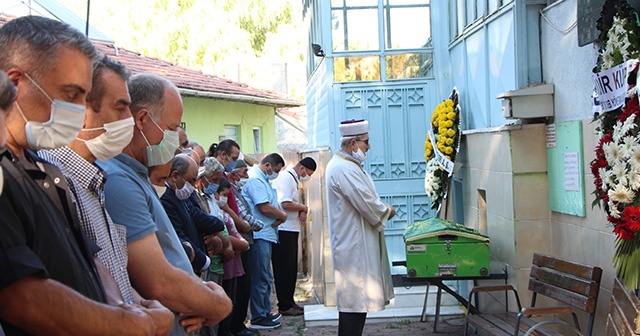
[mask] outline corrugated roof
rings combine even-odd
[[[97,49],[102,53],[123,63],[134,73],[148,72],[162,76],[172,81],[180,90],[182,95],[241,102],[278,107],[293,107],[306,105],[303,100],[294,98],[275,92],[251,87],[245,84],[236,82],[213,75],[208,74],[156,58],[145,56],[140,53],[117,47],[111,43],[96,40],[92,40]],[[14,17],[0,15],[0,27]]]

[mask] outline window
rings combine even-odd
[[[497,11],[504,6],[513,2],[513,0],[449,0],[449,16],[450,40],[454,40],[463,33],[465,27],[473,23],[478,19],[491,14]]]
[[[253,127],[253,135],[254,149],[254,153],[260,153],[262,152],[261,147],[261,143],[260,128]]]
[[[338,82],[391,80],[432,77],[432,52],[430,0],[331,0],[332,38],[332,48],[334,59],[334,81]]]
[[[219,136],[219,141],[225,140],[226,139],[230,139],[236,141],[237,141],[238,133],[237,135],[238,126],[236,125],[225,125],[224,127],[224,131],[223,135]]]

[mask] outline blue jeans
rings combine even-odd
[[[251,278],[252,284],[250,300],[251,308],[251,321],[254,322],[266,318],[271,311],[271,303],[270,299],[271,289],[271,284],[273,280],[273,276],[271,268],[271,263],[272,243],[262,239],[254,239],[254,244],[249,251],[250,252],[251,268],[252,269]]]

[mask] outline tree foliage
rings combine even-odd
[[[296,0],[149,0],[143,1],[129,0],[91,0],[90,24],[114,40],[117,45],[143,54],[172,62],[198,70],[265,88],[272,88],[272,63],[287,63],[292,94],[303,95],[305,75],[303,60],[302,40],[306,35],[302,22],[301,9],[301,2]],[[83,18],[86,14],[86,2],[74,0],[58,0]]]

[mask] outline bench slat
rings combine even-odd
[[[511,313],[502,313],[500,314],[485,314],[484,317],[485,319],[498,327],[503,330],[506,330],[512,336],[515,329],[515,315]],[[524,335],[527,331],[520,328],[518,336]]]
[[[565,273],[551,269],[542,268],[538,266],[533,266],[530,273],[530,277],[538,280],[547,283],[590,297],[594,297],[599,293],[598,283],[592,280],[578,277]]]
[[[637,317],[640,316],[640,300],[634,295],[628,292],[624,284],[623,285],[617,277],[614,281],[614,286],[612,292],[612,305],[616,304],[620,311],[621,317],[630,328],[636,333],[640,333],[640,322]]]
[[[535,279],[530,279],[528,288],[532,291],[541,294],[583,310],[590,314],[594,312],[598,298],[592,298],[575,293],[569,290],[554,286]]]
[[[466,315],[466,319],[468,323],[476,327],[480,331],[487,334],[499,336],[512,336],[513,331],[507,332],[499,328],[499,327],[484,319],[485,315]]]
[[[600,282],[602,272],[601,268],[567,260],[557,258],[540,253],[534,253],[533,260],[533,264],[539,266],[553,269],[578,276],[584,278]]]
[[[634,336],[634,333],[633,335],[630,329],[629,329],[624,325],[619,325],[611,315],[608,315],[607,318],[606,331],[606,335],[609,336]]]

